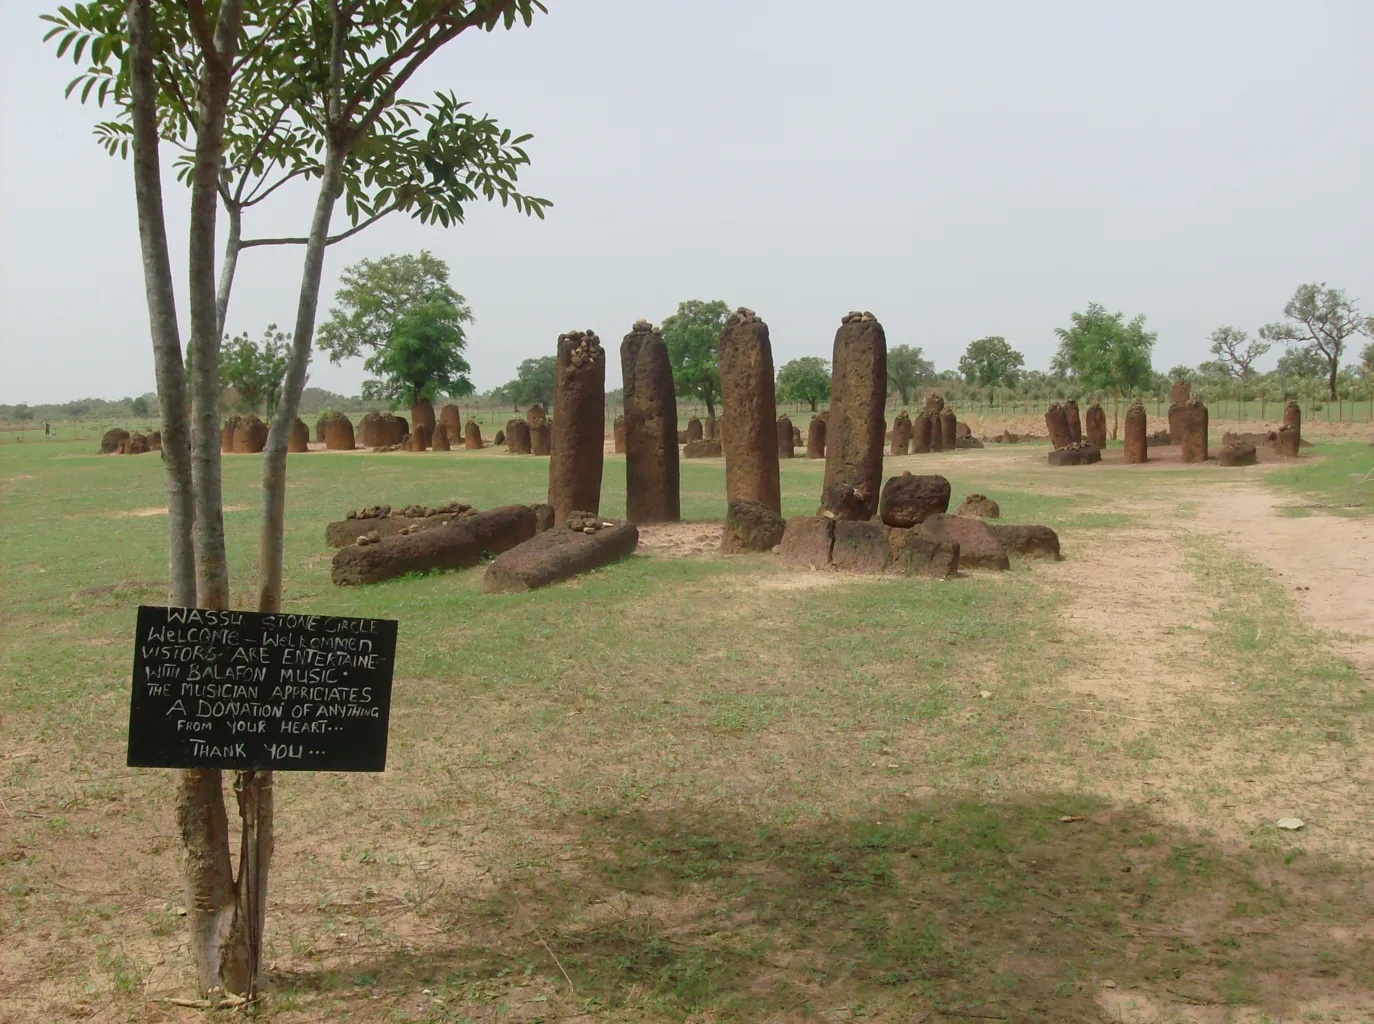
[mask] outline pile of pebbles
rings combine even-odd
[[[587,331],[573,331],[561,336],[558,341],[570,340],[574,342],[569,360],[572,368],[577,369],[591,365],[597,360],[604,356],[599,337],[590,328]]]
[[[877,318],[869,311],[851,311],[842,317],[841,324],[847,324],[853,322],[874,322]]]
[[[375,505],[361,510],[352,510],[348,511],[345,518],[349,520],[357,519],[362,520],[389,518],[391,511],[391,505]]]
[[[578,532],[586,534],[593,534],[604,528],[609,528],[616,525],[612,522],[603,520],[598,516],[583,512],[573,511],[565,521],[563,525],[573,532]]]
[[[727,325],[732,324],[745,324],[754,323],[759,321],[757,314],[752,310],[745,307],[738,307],[735,311],[727,320]]]
[[[365,534],[358,536],[355,542],[357,546],[362,547],[368,546],[372,544],[380,543],[381,538],[377,530],[371,530]]]

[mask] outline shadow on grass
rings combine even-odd
[[[1101,1019],[1095,1001],[1104,981],[1171,1003],[1260,1006],[1282,1014],[1310,999],[1374,983],[1370,942],[1357,937],[1370,912],[1370,877],[1272,838],[1243,850],[1228,850],[1157,822],[1140,806],[1115,807],[1069,795],[1043,794],[1020,799],[984,800],[953,796],[875,811],[870,818],[787,825],[709,810],[646,813],[618,805],[563,823],[577,830],[578,842],[557,860],[535,861],[475,906],[435,906],[429,919],[447,938],[439,946],[275,979],[282,996],[385,1000],[424,989],[444,998],[447,1015],[465,1001],[499,999],[502,990],[542,980],[553,993],[574,986],[580,1011],[625,1011],[677,1019],[700,1012],[735,1018],[820,1015],[1027,1020]]]

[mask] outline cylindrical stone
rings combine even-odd
[[[945,450],[954,450],[957,446],[957,417],[953,409],[945,408],[940,415],[942,443]]]
[[[287,453],[301,453],[308,452],[309,448],[310,432],[308,426],[298,417],[294,421],[288,437]]]
[[[626,520],[636,524],[680,521],[680,456],[677,440],[677,410],[672,370],[666,345],[658,332],[647,321],[638,321],[623,339],[621,349],[624,415],[617,418],[617,440],[626,457]]]
[[[555,526],[561,525],[571,511],[581,511],[596,515],[599,511],[604,455],[605,413],[605,355],[598,337],[591,331],[575,331],[560,335],[557,346],[548,502],[553,509]]]
[[[512,420],[507,433],[507,446],[509,451],[515,454],[522,455],[532,454],[532,436],[530,427],[524,419]]]
[[[508,452],[515,453],[514,440],[514,425],[517,421],[514,417],[507,420],[504,431],[505,442]]]
[[[687,442],[704,440],[704,431],[702,423],[698,417],[694,415],[688,419],[686,430]]]
[[[1072,441],[1066,414],[1063,406],[1058,403],[1052,403],[1045,414],[1045,420],[1048,434],[1053,448],[1057,450],[1067,447]]]
[[[1079,407],[1075,399],[1069,399],[1064,402],[1063,407],[1070,437],[1072,443],[1080,443],[1083,438],[1083,433]]]
[[[912,421],[911,454],[926,454],[931,452],[934,427],[932,415],[923,408]]]
[[[1182,417],[1184,404],[1172,404],[1168,410],[1167,419],[1170,446],[1180,444],[1182,437]],[[1175,388],[1179,387],[1176,383]]]
[[[410,435],[409,447],[411,451],[422,452],[428,448],[430,443],[430,431],[422,422],[413,426]]]
[[[330,414],[326,420],[325,441],[328,450],[354,450],[355,444],[354,433],[351,421],[342,413],[336,412]]]
[[[1191,399],[1182,407],[1179,419],[1180,431],[1181,460],[1185,463],[1197,463],[1206,462],[1208,455],[1208,411],[1206,405]]]
[[[1127,410],[1124,422],[1124,463],[1129,464],[1140,464],[1148,461],[1147,431],[1147,416],[1141,401],[1137,398]],[[1089,423],[1092,424],[1092,410],[1089,409]],[[1105,434],[1105,413],[1103,417],[1104,424],[1103,429]]]
[[[475,418],[469,418],[463,431],[464,445],[465,449],[472,450],[482,449],[483,445],[483,440],[480,427]]]
[[[1190,383],[1185,380],[1173,381],[1171,385],[1170,406],[1182,406],[1187,404],[1191,397],[1191,390]]]
[[[439,411],[439,422],[444,426],[450,445],[456,445],[464,436],[464,426],[459,407],[454,404],[450,403],[444,405]]]
[[[1286,424],[1276,432],[1276,448],[1279,454],[1288,457],[1295,457],[1299,456],[1300,440],[1300,432],[1291,425]]]
[[[806,447],[806,458],[814,460],[825,458],[826,423],[828,416],[828,412],[822,411],[811,418],[808,428]]]
[[[626,432],[625,419],[624,415],[617,415],[613,424],[613,446],[615,454],[624,454],[626,451]],[[622,345],[622,362],[623,360],[623,347]]]
[[[703,425],[704,440],[713,440],[717,439],[717,421],[715,415],[708,415]]]
[[[779,458],[793,458],[795,454],[795,437],[792,423],[789,417],[785,413],[777,419],[777,441]]]
[[[894,456],[903,456],[908,454],[912,437],[912,424],[907,410],[902,410],[897,416],[894,421],[892,432],[890,454]]]
[[[753,500],[781,515],[779,464],[777,449],[774,368],[768,327],[751,310],[740,308],[728,317],[719,338],[718,360],[724,409],[719,424],[726,467],[726,501]]]
[[[433,433],[431,437],[431,446],[434,451],[447,451],[451,450],[447,426],[441,419],[436,425]]]
[[[539,421],[547,418],[546,411],[540,403],[535,403],[527,408],[525,415],[525,420],[528,425],[532,426]]]
[[[427,442],[432,435],[436,422],[435,412],[429,399],[421,396],[411,408],[411,433],[413,437],[422,425],[425,429],[425,437]]]
[[[843,510],[834,510],[843,517],[869,521],[879,508],[885,435],[884,409],[887,391],[886,344],[883,327],[870,313],[851,313],[844,317],[833,342],[831,400],[827,425],[827,449],[823,491],[839,486],[852,488],[855,500]]]
[[[1291,428],[1300,440],[1301,436],[1301,422],[1302,416],[1300,408],[1296,401],[1290,400],[1285,403],[1283,414],[1283,425]]]
[[[943,429],[941,421],[943,406],[943,399],[939,399],[939,408],[930,407],[931,401],[939,397],[933,396],[927,403],[928,407],[927,412],[930,428],[930,438],[928,452],[940,452],[944,451],[943,436]]]
[[[1098,402],[1094,402],[1086,411],[1084,418],[1084,434],[1087,441],[1100,449],[1105,449],[1107,440],[1107,429],[1105,413]]]
[[[552,452],[552,422],[545,418],[540,418],[529,426],[531,454],[538,456],[550,456]]]

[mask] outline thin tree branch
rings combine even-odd
[[[259,179],[259,185],[255,187],[253,192],[248,199],[244,200],[241,205],[246,208],[256,205],[266,199],[274,192],[282,186],[297,177],[310,174],[312,170],[318,170],[318,167],[305,167],[294,169],[272,185],[259,195],[257,190],[261,182],[267,180],[265,175]]]
[[[393,204],[345,231],[327,238],[325,244],[331,245],[344,240],[358,233],[389,214],[402,208],[398,202]],[[262,246],[279,245],[300,245],[307,244],[309,239],[305,237],[280,237],[243,240],[240,249]]]

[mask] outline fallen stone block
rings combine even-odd
[[[549,585],[604,566],[633,553],[638,544],[638,528],[632,524],[608,520],[575,510],[558,526],[540,533],[501,554],[486,568],[482,589],[486,593],[506,593],[526,591]]]
[[[490,510],[466,518],[450,520],[447,525],[340,549],[333,559],[332,578],[336,585],[353,585],[379,582],[416,572],[438,569],[461,569],[476,565],[485,556],[506,551],[535,536],[536,513],[525,505],[513,505]],[[379,530],[379,520],[372,520],[368,529]]]
[[[964,568],[981,568],[1005,570],[1010,568],[1010,561],[1005,549],[982,519],[940,513],[927,517],[917,529],[926,536],[940,543],[958,543],[960,564]]]
[[[948,480],[940,475],[916,475],[905,472],[899,476],[891,477],[883,487],[879,509],[881,519],[884,524],[898,528],[907,528],[917,525],[930,515],[947,512],[951,494],[951,486]]]
[[[1027,557],[1040,557],[1060,560],[1060,544],[1056,532],[1051,528],[1041,525],[989,523],[985,524],[1008,553]]]
[[[780,544],[780,559],[785,564],[799,567],[820,569],[830,567],[836,520],[823,516],[797,516],[787,520]]]
[[[1217,462],[1223,466],[1245,466],[1257,464],[1257,450],[1255,444],[1244,441],[1238,441],[1221,448],[1216,454]]]
[[[1054,450],[1048,454],[1048,464],[1052,466],[1072,466],[1087,465],[1100,462],[1101,458],[1101,450],[1092,445],[1087,443],[1076,443],[1068,447]]]
[[[889,535],[893,550],[893,558],[886,571],[889,574],[935,578],[947,578],[956,575],[960,567],[961,547],[957,541],[938,541],[923,533],[918,528],[904,531],[890,530]]]
[[[728,554],[769,551],[781,542],[785,531],[786,523],[778,514],[759,502],[742,499],[728,501],[726,520],[721,543],[721,553]]]
[[[893,547],[888,528],[877,522],[858,520],[836,520],[834,526],[834,541],[831,554],[831,563],[835,569],[845,572],[867,575],[879,574],[885,571],[893,559]]]
[[[723,457],[722,443],[718,440],[700,440],[690,441],[685,444],[682,451],[682,458],[702,458]]]
[[[975,493],[969,493],[965,498],[963,502],[956,510],[954,514],[967,517],[988,518],[1000,518],[1000,507],[997,502],[983,495]]]

